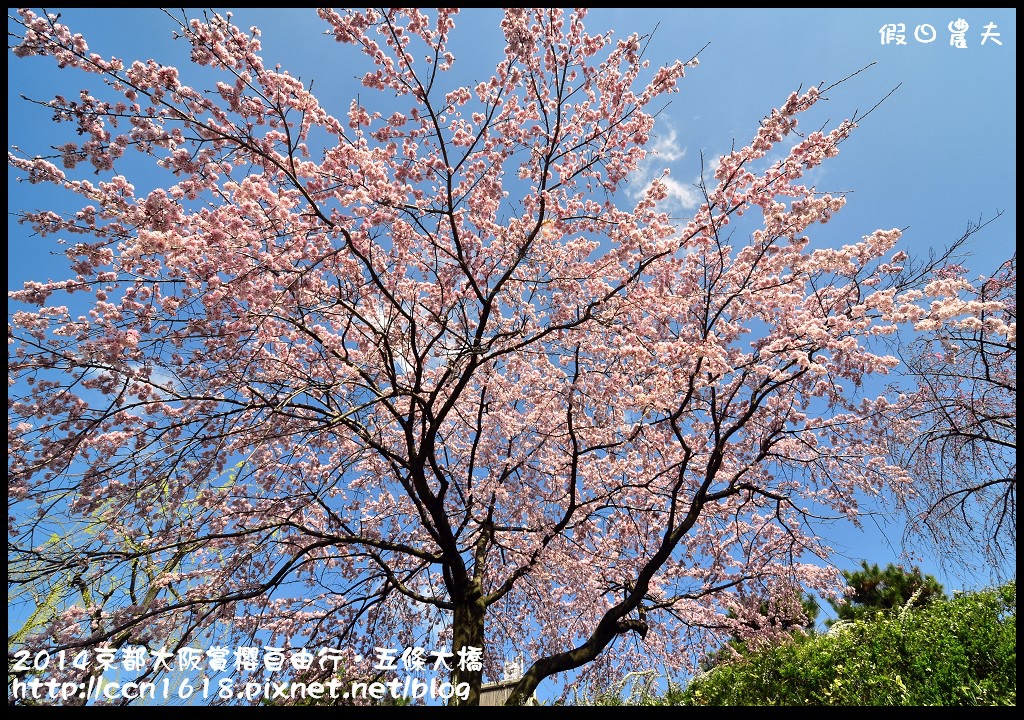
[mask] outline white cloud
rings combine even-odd
[[[673,163],[682,160],[686,154],[686,148],[680,144],[677,131],[667,122],[661,121],[659,127],[661,131],[648,148],[649,154],[641,163],[633,175],[628,193],[632,199],[637,200],[647,191],[654,179],[659,178],[666,186],[668,191],[667,196],[662,202],[662,209],[669,212],[676,210],[691,210],[699,205],[702,199],[695,186],[697,181],[687,184],[662,175],[664,169]]]
[[[682,208],[687,210],[692,209],[698,206],[702,199],[693,185],[684,185],[670,177],[667,177],[662,180],[667,187],[668,191],[668,199],[675,202]]]
[[[686,148],[681,146],[677,141],[678,135],[674,128],[669,127],[664,135],[659,136],[651,149],[654,154],[661,160],[668,162],[673,162],[683,158],[686,153]]]

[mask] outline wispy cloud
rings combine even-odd
[[[685,185],[670,177],[666,177],[663,181],[667,187],[668,191],[668,200],[677,204],[684,210],[690,210],[696,207],[700,204],[701,198],[693,184],[689,184]]]
[[[635,171],[629,194],[635,200],[641,198],[655,178],[659,178],[666,185],[668,193],[663,203],[663,209],[670,212],[677,210],[687,211],[697,207],[702,199],[695,186],[697,181],[690,183],[681,182],[669,176],[662,177],[663,170],[686,157],[686,148],[681,144],[676,129],[664,121],[660,126],[660,133],[649,148],[650,153]]]
[[[686,153],[686,148],[681,146],[678,141],[678,134],[674,128],[666,125],[666,132],[659,136],[651,149],[659,158],[666,162],[673,162],[683,158]]]

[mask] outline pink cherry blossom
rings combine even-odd
[[[794,93],[718,165],[692,218],[680,224],[663,210],[667,181],[655,182],[633,203],[619,192],[645,157],[657,111],[696,61],[648,68],[643,37],[587,33],[584,10],[510,8],[499,25],[505,53],[491,75],[471,88],[449,80],[456,10],[319,10],[326,31],[339,41],[337,67],[354,68],[365,88],[355,99],[317,98],[309,81],[263,65],[260,35],[212,12],[175,28],[198,75],[150,60],[102,59],[57,18],[22,10],[13,52],[102,77],[104,88],[47,101],[72,138],[51,156],[9,151],[16,177],[79,195],[79,211],[21,210],[19,219],[42,236],[65,239],[70,276],[10,291],[9,336],[9,578],[48,599],[47,614],[20,643],[33,651],[139,645],[189,647],[211,633],[223,645],[255,636],[273,645],[335,648],[369,657],[381,645],[485,648],[483,670],[455,669],[452,680],[472,684],[471,704],[508,655],[528,660],[514,700],[560,672],[600,681],[628,668],[694,668],[703,651],[738,628],[729,613],[750,620],[755,591],[781,610],[794,587],[830,595],[839,588],[821,518],[859,518],[862,499],[914,481],[893,458],[884,433],[915,396],[863,397],[868,381],[894,372],[900,361],[878,342],[898,329],[955,329],[1016,337],[1005,295],[979,296],[960,273],[907,275],[899,230],[876,230],[842,247],[816,247],[814,228],[839,216],[846,199],[809,186],[808,172],[835,157],[857,126],[852,120],[800,136],[797,123],[836,87]],[[754,643],[782,635],[778,621],[744,624]],[[162,184],[124,177],[136,162],[150,162]],[[84,679],[68,668],[56,679]]]

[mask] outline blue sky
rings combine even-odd
[[[799,87],[832,83],[875,63],[831,93],[826,116],[832,125],[857,111],[864,113],[899,85],[814,179],[823,191],[849,190],[847,207],[818,236],[821,242],[850,243],[878,228],[906,227],[904,249],[921,255],[957,240],[970,222],[1003,216],[978,236],[966,265],[976,274],[989,273],[1012,252],[1016,234],[1016,10],[1008,8],[756,9],[679,9],[611,8],[591,11],[586,24],[591,31],[613,30],[617,35],[655,32],[647,53],[655,66],[700,54],[700,67],[691,70],[659,118],[655,145],[678,185],[673,212],[685,217],[692,208],[692,183],[699,177],[701,153],[709,159],[747,143],[761,119]],[[261,10],[233,9],[236,24],[261,27],[265,60],[315,83],[314,91],[330,111],[342,115],[358,87],[345,63],[350,51],[321,34],[324,26],[312,10]],[[53,10],[98,53],[130,60],[151,58],[179,67],[187,63],[188,46],[170,41],[174,23],[156,9]],[[85,80],[80,73],[60,72],[49,59],[18,60],[8,53],[8,144],[45,155],[49,146],[70,139],[55,133],[48,110],[19,100],[19,94],[47,101],[54,93],[75,94]],[[462,82],[483,79],[503,48],[496,9],[467,9],[457,17],[452,47]],[[839,567],[855,568],[861,558],[881,564],[899,560],[900,527],[882,518],[867,521],[864,532],[840,529],[834,541]],[[9,288],[18,288],[24,280],[63,277],[62,262],[49,256],[51,238],[36,239],[9,217]],[[49,206],[57,196],[51,188],[11,182],[16,175],[9,169],[8,211]],[[932,557],[923,557],[919,565],[953,589],[986,585],[988,577],[965,578],[947,574]],[[889,24],[904,24],[905,44],[883,44],[880,29]],[[951,46],[949,24],[966,21],[965,48]],[[936,29],[935,41],[925,44],[914,39],[915,28],[928,25]],[[986,24],[999,36],[981,43]]]

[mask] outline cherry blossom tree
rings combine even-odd
[[[908,540],[923,539],[943,549],[942,557],[968,560],[973,553],[997,573],[1012,559],[1016,541],[1016,258],[1015,253],[989,276],[974,284],[963,284],[960,304],[950,303],[943,311],[956,320],[943,322],[938,316],[920,325],[920,335],[910,336],[900,349],[903,371],[918,384],[907,403],[908,411],[888,428],[894,458],[919,480],[897,495],[909,517]]]
[[[262,62],[259,30],[244,31],[220,15],[177,19],[177,33],[205,78],[220,77],[207,91],[189,86],[175,66],[98,55],[56,16],[20,11],[15,56],[43,56],[99,81],[96,89],[39,102],[75,132],[50,155],[12,149],[8,162],[26,182],[54,185],[81,199],[75,211],[22,210],[24,225],[64,243],[71,270],[68,279],[30,282],[10,295],[9,385],[9,584],[38,598],[39,613],[19,641],[25,649],[184,648],[207,642],[338,649],[350,664],[383,646],[447,650],[454,683],[469,683],[473,705],[484,678],[496,678],[506,657],[524,656],[526,669],[509,702],[521,702],[546,678],[573,671],[592,681],[631,668],[693,666],[707,647],[733,634],[772,632],[772,623],[751,623],[744,598],[800,589],[828,595],[839,583],[819,521],[858,518],[860,500],[911,476],[889,461],[881,430],[900,409],[898,398],[864,394],[865,383],[899,364],[874,342],[908,323],[937,321],[962,286],[901,273],[900,230],[876,230],[840,247],[814,246],[807,234],[844,207],[844,197],[818,191],[805,176],[840,149],[859,117],[801,135],[797,125],[836,85],[794,93],[762,120],[751,141],[710,166],[694,217],[678,222],[661,208],[667,180],[656,179],[632,202],[621,191],[645,155],[657,111],[694,61],[649,68],[642,37],[587,33],[582,11],[516,8],[503,13],[504,54],[491,76],[473,87],[452,84],[452,10],[319,11],[328,32],[368,63],[363,92],[338,114],[321,104],[307,82]],[[166,181],[143,191],[119,170],[149,161]],[[464,648],[482,649],[481,664],[455,662]]]

